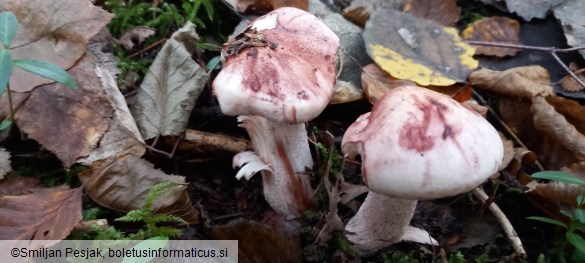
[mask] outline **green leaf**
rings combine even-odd
[[[532,177],[538,179],[544,179],[561,182],[570,184],[585,185],[585,181],[582,181],[584,180],[578,178],[571,174],[559,171],[541,171],[543,172],[539,172],[532,174]]]
[[[6,11],[2,11],[4,12],[0,12],[0,41],[6,49],[8,49],[16,33],[18,26],[18,22],[16,16],[12,12]]]
[[[585,223],[585,210],[577,208],[577,209],[574,210],[575,216],[579,222],[584,223]]]
[[[145,240],[135,245],[132,249],[141,250],[147,250],[145,249],[154,250],[158,250],[159,248],[163,248],[167,245],[168,241],[168,237],[160,236],[155,236],[157,237],[152,237]],[[121,263],[148,263],[155,257],[124,257]]]
[[[567,232],[566,235],[567,240],[576,248],[580,251],[583,252],[585,252],[585,240],[580,236],[572,232]]]
[[[562,209],[558,211],[560,212],[560,213],[570,218],[573,218],[573,214],[570,212],[566,210]]]
[[[66,71],[59,67],[53,64],[42,61],[37,60],[25,59],[14,60],[14,65],[24,70],[44,77],[64,84],[70,88],[74,89],[78,87],[75,81]]]
[[[529,216],[531,217],[527,217],[527,219],[539,221],[555,225],[560,226],[566,228],[567,228],[567,224],[566,226],[563,222],[549,218],[537,216]]]
[[[585,196],[583,195],[578,195],[576,199],[578,206],[580,206],[585,203]]]
[[[7,119],[3,120],[0,124],[0,130],[4,130],[8,128],[12,125],[13,121],[9,119]]]
[[[13,62],[10,52],[9,52],[5,49],[1,50],[0,51],[0,96],[3,94],[7,86],[12,72]]]

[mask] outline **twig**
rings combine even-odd
[[[512,48],[528,50],[547,52],[551,54],[553,57],[569,75],[573,78],[585,89],[585,83],[579,78],[563,63],[556,53],[572,52],[585,49],[585,47],[577,47],[561,49],[553,47],[542,47],[521,45],[517,44],[501,43],[492,42],[476,41],[467,41],[468,44],[475,45],[488,46],[508,48]]]
[[[516,252],[519,257],[526,258],[527,256],[526,252],[524,249],[521,241],[513,227],[501,209],[497,205],[495,202],[492,202],[488,208],[496,218],[500,224],[509,240],[510,240],[512,246]],[[471,191],[475,197],[485,204],[489,198],[488,196],[480,186]]]
[[[166,38],[163,38],[158,40],[146,47],[134,53],[129,55],[127,58],[131,58],[143,53],[157,46],[167,40]]]

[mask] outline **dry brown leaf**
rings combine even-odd
[[[571,75],[566,75],[568,76],[563,77],[559,82],[561,86],[562,86],[564,91],[569,92],[576,92],[580,91],[584,89],[584,87],[579,84]],[[583,82],[585,82],[585,68],[584,68],[577,70],[573,70],[575,75]]]
[[[549,199],[554,201],[573,206],[576,206],[576,197],[583,191],[583,186],[579,185],[560,183],[562,182],[556,182],[540,183],[533,181],[528,184],[529,189],[526,191]]]
[[[432,20],[442,25],[447,26],[454,26],[459,19],[461,13],[461,9],[457,5],[455,0],[405,0],[404,7],[404,12],[412,14],[418,17],[427,19]]]
[[[283,230],[274,228],[262,223],[254,221],[247,221],[240,218],[222,226],[213,226],[210,231],[212,239],[233,240],[238,240],[238,256],[239,262],[247,263],[264,262],[301,262],[301,257],[302,253],[299,236],[296,235],[290,236]]]
[[[79,89],[70,89],[61,84],[55,83],[41,86],[31,92],[30,96],[18,109],[15,114],[16,122],[21,129],[30,136],[56,155],[63,163],[65,167],[69,167],[79,159],[90,154],[104,133],[110,126],[113,110],[105,95],[100,79],[96,75],[92,57],[85,56],[81,61],[68,71],[77,82]]]
[[[78,59],[82,57],[85,52],[89,39],[110,21],[113,15],[93,5],[87,1],[71,0],[54,1],[36,0],[23,1],[19,0],[0,0],[0,11],[12,11],[18,19],[20,25],[13,41],[11,51],[13,59],[33,59],[46,61],[65,69],[72,67]],[[12,91],[27,92],[40,85],[55,82],[46,78],[15,68],[12,73],[10,84]]]
[[[122,157],[94,162],[91,168],[81,173],[79,177],[88,195],[97,203],[103,206],[120,213],[126,213],[131,210],[142,208],[149,190],[156,184],[165,181],[171,181],[177,183],[168,193],[157,199],[153,205],[153,212],[161,214],[173,214],[178,216],[190,223],[197,223],[198,215],[187,194],[184,177],[172,175],[168,175],[161,171],[154,168],[152,164],[145,160],[133,155],[127,155]]]
[[[353,0],[349,6],[343,10],[343,14],[346,18],[354,23],[359,26],[364,27],[369,18],[371,13],[375,10],[380,9],[384,9],[403,10],[404,0]]]
[[[461,32],[462,38],[466,40],[493,42],[511,44],[520,44],[520,25],[516,20],[505,17],[485,17],[480,20],[476,21]],[[502,57],[515,55],[521,50],[519,49],[484,46],[477,46],[475,55],[484,55]]]
[[[540,96],[535,96],[533,100],[533,104],[531,109],[534,115],[534,123],[536,128],[552,136],[558,143],[566,148],[573,153],[576,158],[581,161],[585,160],[585,136],[581,133],[565,118],[559,113],[555,109],[552,105],[548,103],[544,97]]]
[[[545,132],[536,129],[533,118],[534,114],[531,111],[531,104],[529,100],[502,96],[499,99],[499,112],[502,119],[510,128],[513,133],[526,145],[528,149],[538,154],[538,159],[546,170],[555,170],[568,165],[577,161],[577,160],[571,152],[559,143],[550,135]],[[518,162],[518,167],[522,166]]]
[[[512,141],[507,139],[500,132],[500,136],[502,140],[504,147],[504,154],[502,163],[500,167],[500,171],[506,168],[514,158],[515,154],[514,146]]]
[[[364,97],[364,92],[361,88],[357,87],[351,83],[346,81],[340,80],[338,79],[336,82],[333,95],[329,103],[330,104],[337,104],[346,103],[358,100]]]
[[[121,93],[117,86],[115,77],[112,72],[100,66],[95,66],[95,74],[100,80],[102,88],[105,93],[103,96],[113,108],[113,113],[112,122],[108,130],[104,133],[99,142],[99,146],[92,151],[88,156],[77,160],[86,165],[91,165],[94,161],[117,157],[129,154],[140,156],[144,154],[146,150],[144,141],[132,116],[126,103],[126,99]]]
[[[235,10],[242,13],[251,14],[265,14],[275,9],[282,7],[295,7],[303,10],[308,11],[308,0],[226,0],[226,4],[227,3]]]
[[[144,26],[136,26],[130,28],[126,30],[118,40],[118,43],[122,45],[126,50],[131,50],[135,44],[139,44],[143,42],[147,38],[157,32],[152,28]]]
[[[532,99],[531,98],[536,95],[540,95],[545,96],[554,94],[552,86],[550,84],[550,77],[547,70],[540,66],[526,66],[513,68],[503,71],[494,71],[489,69],[483,68],[474,72],[469,75],[469,81],[478,87],[487,90],[509,96]]]
[[[71,231],[82,219],[82,188],[67,190],[60,187],[53,189],[38,189],[32,194],[17,196],[0,196],[0,240],[61,240],[68,236]]]
[[[0,196],[16,196],[29,194],[33,192],[35,188],[39,187],[39,181],[37,178],[20,176],[12,176],[7,178],[0,180]]]

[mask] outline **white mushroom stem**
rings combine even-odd
[[[366,255],[373,253],[380,249],[384,248],[401,241],[412,241],[436,245],[437,243],[426,231],[409,226],[412,217],[414,213],[417,201],[397,198],[375,193],[370,191],[364,202],[354,217],[348,223],[345,228],[348,240],[353,243],[359,254]]]
[[[262,163],[252,160],[249,152],[240,153],[234,157],[234,166],[242,166],[247,163],[241,170],[237,177],[245,176],[247,180],[257,171],[262,171],[264,196],[271,207],[276,211],[294,217],[298,217],[312,206],[311,198],[313,191],[310,185],[309,176],[306,171],[311,168],[313,164],[304,123],[296,124],[276,123],[263,117],[255,116],[240,116],[239,120],[243,123],[240,126],[246,129],[251,139],[254,149]]]

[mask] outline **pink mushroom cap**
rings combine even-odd
[[[228,115],[251,115],[262,116],[277,122],[285,122],[291,124],[307,122],[321,113],[328,103],[332,95],[336,77],[336,73],[334,59],[339,46],[339,38],[327,26],[314,16],[300,9],[287,7],[277,9],[257,19],[248,26],[248,30],[255,28],[267,41],[267,45],[247,47],[240,52],[227,57],[222,69],[213,83],[214,92],[219,102],[222,111]]]
[[[444,95],[430,90],[414,86],[403,86],[392,90],[386,94],[376,103],[371,112],[362,115],[347,130],[342,141],[342,151],[350,156],[361,155],[362,161],[362,173],[366,186],[374,192],[404,199],[432,199],[455,195],[472,190],[498,171],[503,157],[503,146],[500,136],[493,126],[479,114],[469,110],[459,103]]]

